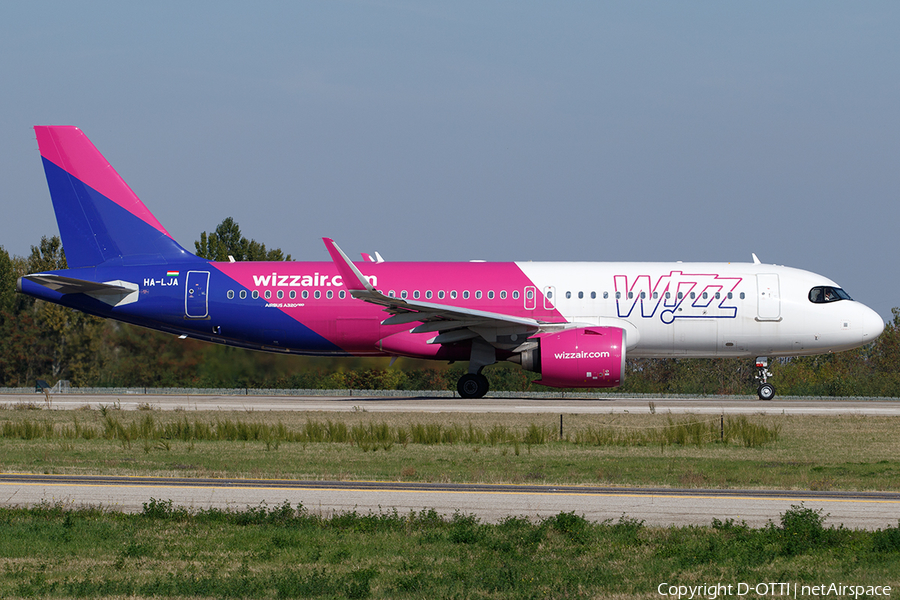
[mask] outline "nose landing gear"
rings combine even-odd
[[[767,357],[757,357],[756,362],[756,366],[758,373],[755,377],[759,382],[757,393],[760,400],[767,401],[772,400],[775,395],[775,389],[773,385],[767,382],[767,378],[772,376],[772,373],[767,370]]]

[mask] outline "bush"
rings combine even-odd
[[[813,549],[838,545],[840,541],[839,531],[830,528],[826,529],[823,524],[829,515],[823,514],[823,509],[814,510],[804,507],[802,503],[798,505],[794,505],[781,516],[781,528],[776,530],[776,535],[781,545],[782,554],[790,556],[798,555]]]
[[[873,533],[873,550],[876,552],[900,552],[900,521],[897,527],[889,527],[883,530],[879,529]]]
[[[572,542],[581,543],[585,543],[588,539],[588,535],[590,528],[589,522],[582,516],[577,515],[573,512],[564,512],[558,514],[549,520],[551,527],[568,537]]]

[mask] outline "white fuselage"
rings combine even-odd
[[[838,288],[837,284],[822,276],[795,268],[749,263],[526,263],[516,263],[541,291],[538,300],[552,304],[568,321],[599,325],[625,326],[628,337],[628,357],[735,357],[809,355],[854,348],[874,340],[883,330],[883,321],[873,310],[851,299],[815,304],[809,298],[810,290],[818,286]]]

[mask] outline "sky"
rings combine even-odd
[[[750,261],[755,252],[763,262],[793,266],[825,275],[887,319],[900,300],[896,259],[900,218],[900,2],[484,2],[371,1],[295,2],[49,2],[37,0],[0,6],[0,247],[24,256],[44,237],[58,233],[32,126],[73,124],[81,128],[173,236],[187,248],[230,215],[245,235],[304,260],[329,260],[321,237],[333,237],[349,255],[377,251],[388,260]]]

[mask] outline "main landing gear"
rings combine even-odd
[[[489,390],[489,381],[482,373],[483,368],[496,362],[495,347],[480,338],[473,339],[468,372],[458,380],[457,391],[462,398],[471,399],[482,398]]]
[[[486,377],[480,373],[467,373],[458,380],[457,390],[462,398],[481,398],[489,391],[489,383]]]
[[[756,378],[760,382],[757,391],[758,396],[760,400],[768,401],[773,399],[775,395],[775,389],[773,385],[767,382],[767,378],[772,376],[772,373],[767,370],[767,357],[757,357],[756,362],[756,367],[758,371]]]

